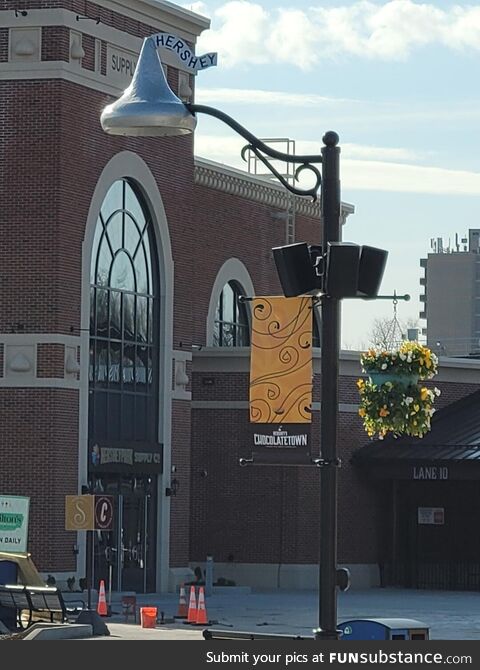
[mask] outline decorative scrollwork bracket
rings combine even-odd
[[[316,165],[322,163],[322,155],[302,155],[288,154],[275,150],[254,135],[231,117],[223,112],[212,107],[192,103],[185,105],[192,114],[203,113],[214,117],[224,122],[249,143],[241,149],[241,157],[246,160],[246,154],[249,150],[257,157],[288,191],[296,195],[312,197],[313,201],[317,200],[319,190],[321,183],[321,174]],[[309,188],[296,187],[289,183],[285,178],[272,164],[267,157],[276,160],[297,165],[293,178],[298,181],[300,174],[306,170],[314,174],[315,184]]]

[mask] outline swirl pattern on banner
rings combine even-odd
[[[255,423],[311,423],[312,387],[312,330],[313,324],[312,309],[313,303],[311,297],[302,296],[293,298],[277,297],[262,297],[254,298],[252,306],[252,324],[249,403],[250,411],[250,422]]]

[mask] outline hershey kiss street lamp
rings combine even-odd
[[[338,243],[340,239],[340,196],[338,135],[331,131],[324,134],[321,155],[289,155],[270,148],[226,114],[211,107],[193,104],[184,104],[172,91],[167,83],[154,41],[147,37],[144,41],[132,82],[119,99],[105,108],[101,115],[101,123],[105,132],[116,135],[143,136],[171,136],[192,133],[196,125],[196,113],[204,113],[223,121],[249,143],[242,151],[243,158],[247,150],[252,151],[258,158],[291,193],[315,199],[321,183],[322,246],[325,251],[330,243]],[[321,468],[320,505],[320,555],[319,628],[315,632],[315,639],[338,639],[337,622],[337,589],[346,575],[337,569],[337,469],[339,462],[337,455],[338,371],[339,345],[339,298],[325,293],[321,297],[322,311],[321,342],[321,458],[315,461]],[[313,187],[305,189],[290,185],[265,156],[297,165],[295,176],[306,169],[313,174],[315,179]],[[321,172],[315,165],[321,165]]]

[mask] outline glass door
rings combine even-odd
[[[115,490],[119,492],[114,497],[115,501],[114,516],[114,527],[112,531],[95,533],[95,584],[101,579],[105,580],[106,588],[118,591],[133,591],[137,593],[154,592],[156,583],[156,477],[148,477],[138,478],[132,477],[115,484]],[[107,488],[107,493],[112,493],[111,487]]]
[[[146,487],[147,481],[134,479],[130,492],[119,494],[119,530],[118,545],[120,550],[118,554],[119,564],[120,590],[142,593],[155,591],[155,558],[156,532],[156,498],[150,486]]]

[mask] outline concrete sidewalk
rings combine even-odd
[[[443,640],[467,640],[480,639],[480,594],[473,592],[420,591],[397,589],[372,589],[364,591],[351,591],[338,594],[338,621],[381,617],[417,619],[430,628],[430,639]],[[318,624],[318,592],[301,591],[292,592],[279,590],[249,593],[237,593],[233,587],[230,593],[214,594],[206,602],[208,618],[219,622],[208,627],[254,632],[290,634],[312,636],[312,631]],[[111,637],[96,637],[95,640],[147,639],[177,639],[202,640],[202,630],[208,626],[196,628],[186,625],[180,620],[172,624],[159,625],[154,629],[145,629],[131,620],[125,624],[121,611],[120,594],[112,594],[112,616],[104,619],[111,633]],[[176,615],[178,604],[178,594],[138,594],[137,606],[157,606],[159,620],[163,611],[165,620]]]

